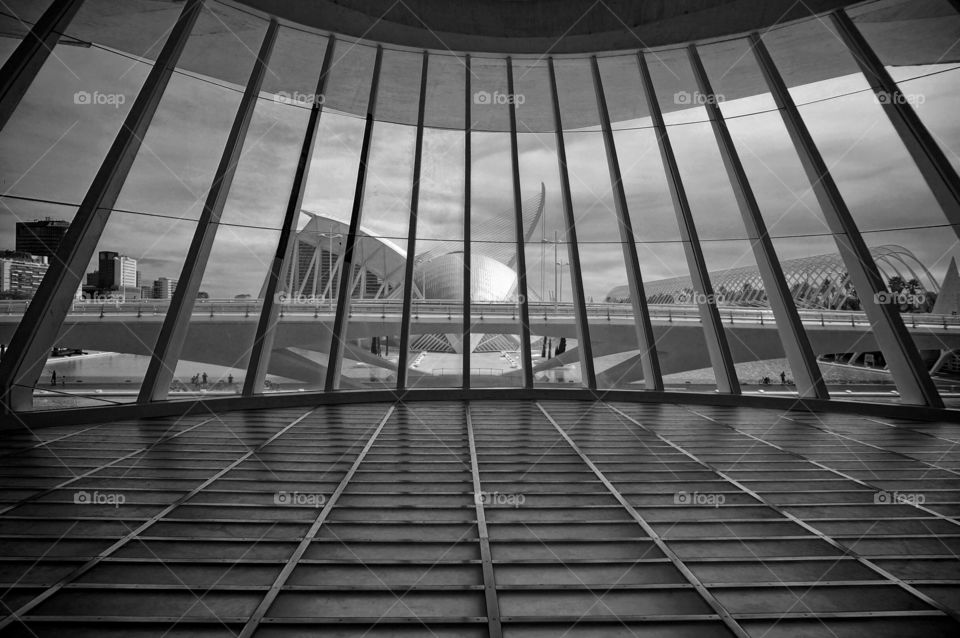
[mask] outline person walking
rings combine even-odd
[[[57,383],[57,375],[56,370],[53,370],[51,374],[51,385],[56,387]]]
[[[206,372],[202,372],[202,386],[206,386],[208,382],[208,376]]]
[[[786,385],[786,376],[784,371],[781,371],[780,376],[782,385]]]

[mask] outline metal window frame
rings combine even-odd
[[[462,309],[462,382],[461,387],[465,390],[469,390],[471,385],[470,372],[472,345],[471,306],[472,246],[471,219],[472,135],[472,83],[471,78],[472,72],[470,55],[466,55],[464,61],[465,70],[464,117],[464,192],[463,262]]]
[[[582,381],[591,390],[597,390],[597,381],[594,363],[588,316],[586,309],[575,217],[573,206],[561,112],[556,77],[554,57],[547,58],[554,123],[562,208],[566,225],[564,232],[570,266],[571,282],[575,312]]]
[[[32,404],[33,389],[42,371],[48,354],[55,342],[86,269],[89,264],[164,93],[204,4],[204,0],[187,0],[164,45],[116,136],[62,241],[55,257],[21,321],[0,364],[0,386],[3,408],[6,412],[28,410]]]
[[[54,0],[33,26],[0,69],[0,131],[4,128],[56,45],[85,0]]]
[[[739,209],[776,323],[777,331],[796,383],[798,394],[803,397],[828,399],[829,395],[814,353],[802,323],[757,201],[696,46],[690,43],[687,49],[691,67],[704,103],[722,160]]]
[[[945,154],[920,118],[912,105],[908,103],[899,87],[887,71],[882,62],[844,9],[831,12],[830,17],[838,35],[850,52],[874,93],[878,102],[899,136],[956,235],[960,240],[960,177]]]
[[[429,64],[429,52],[425,50],[422,53],[422,63],[414,157],[406,255],[404,274],[401,327],[397,368],[397,389],[402,390],[407,386],[408,358],[413,281],[419,207],[420,183],[421,176],[425,110]],[[421,290],[421,295],[425,295],[425,291]]]
[[[871,302],[871,297],[886,289],[883,279],[869,250],[853,218],[782,77],[759,34],[755,32],[749,36],[752,50],[810,183],[828,225],[838,246],[840,254],[861,300],[865,300],[863,307],[903,402],[938,408],[943,408],[943,402],[898,311],[892,305]]]
[[[702,322],[707,348],[719,392],[740,395],[740,388],[728,342],[716,304],[709,302],[715,297],[695,225],[677,162],[643,50],[638,51],[637,58],[641,74],[642,84],[650,114],[657,137],[661,158],[663,163],[685,253],[689,272],[693,285],[704,297],[697,302]]]
[[[513,195],[515,216],[517,256],[516,260],[517,270],[517,287],[520,313],[521,351],[523,366],[523,387],[529,389],[533,387],[533,376],[527,281],[521,188],[520,184],[516,108],[515,99],[508,99],[508,105]],[[506,56],[506,68],[508,96],[515,96],[512,56]]]
[[[153,350],[139,393],[138,403],[166,400],[189,329],[197,296],[209,259],[233,181],[262,85],[278,34],[279,23],[273,18],[268,26],[252,69],[199,219],[172,299]]]
[[[647,390],[663,391],[663,380],[656,347],[656,340],[650,318],[631,218],[627,203],[617,151],[597,57],[593,55],[591,59],[593,78],[610,179],[618,222],[618,227],[635,320],[637,343],[641,351],[640,357],[644,376],[644,383]]]
[[[363,137],[361,147],[356,185],[348,233],[344,245],[336,312],[329,351],[327,373],[324,391],[329,392],[339,390],[343,355],[341,344],[346,330],[352,292],[352,275],[354,251],[358,234],[366,181],[370,149],[383,55],[383,46],[378,44],[373,68]]]
[[[280,306],[275,299],[285,265],[290,264],[291,272],[293,267],[292,255],[297,242],[295,229],[308,180],[310,166],[316,142],[316,137],[323,108],[323,100],[314,100],[312,106],[306,129],[276,252],[270,265],[261,312],[258,322],[243,387],[243,396],[249,396],[262,392],[277,328]],[[335,35],[329,34],[315,94],[324,96],[336,43]]]

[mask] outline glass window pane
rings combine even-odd
[[[514,387],[523,385],[516,265],[517,251],[509,134],[473,132],[472,136],[471,199],[471,380],[471,387]]]
[[[428,75],[425,116],[425,125],[430,127],[462,130],[465,126],[464,120],[465,104],[465,83],[466,71],[464,58],[441,53],[437,54],[431,53]]]
[[[524,103],[517,108],[520,134],[518,134],[519,169],[524,210],[524,240],[531,329],[533,369],[536,385],[582,384],[578,336],[571,281],[570,248],[566,219],[562,206],[556,135],[549,130],[555,128],[548,67],[545,62],[520,61],[515,66],[517,92],[524,97]],[[537,128],[546,130],[538,133]]]
[[[462,316],[464,262],[463,255],[464,148],[465,137],[463,132],[428,129],[424,132],[413,287],[413,306],[410,331],[408,387],[458,387],[462,385],[463,327]]]
[[[130,60],[129,56],[154,61],[161,50],[171,29],[182,11],[183,3],[173,3],[162,0],[127,0],[120,2],[113,0],[85,0],[68,27],[62,40],[66,43],[72,42],[82,46],[92,43],[95,48],[111,49]],[[226,16],[236,10],[224,11],[220,14]]]
[[[906,2],[902,0],[884,0],[849,9],[849,14],[890,75],[898,84],[908,105],[915,110],[956,170],[960,170],[960,154],[957,150],[960,142],[960,124],[955,116],[958,107],[957,84],[958,62],[960,58],[960,14],[954,5],[945,0],[921,0]]]
[[[378,121],[373,129],[360,222],[362,237],[358,240],[354,259],[351,286],[350,314],[344,335],[341,389],[372,387],[396,388],[396,376],[406,261],[406,252],[416,128],[404,125]],[[375,352],[374,339],[394,345],[389,351]]]
[[[200,335],[210,321],[210,314],[222,315],[222,332],[202,344],[218,367],[214,368],[197,359],[198,347],[184,349],[176,373],[175,388],[191,394],[198,389],[210,392],[237,393],[242,387],[265,289],[267,273],[276,251],[280,228],[286,211],[309,111],[263,95],[257,103],[215,237],[206,268],[202,275],[200,290],[206,298],[195,305],[188,343],[195,332]],[[280,332],[302,330],[304,324],[314,324],[313,307],[288,304],[284,309],[291,317],[277,327]],[[268,375],[270,384],[318,389],[321,375],[317,372],[291,378]],[[278,67],[272,76],[282,80],[286,48],[270,57]],[[208,373],[207,386],[199,388],[191,382],[198,369]],[[288,33],[280,32],[283,41]],[[277,335],[282,342],[286,335]]]

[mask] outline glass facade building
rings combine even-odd
[[[261,11],[258,2],[16,2],[0,52],[4,66],[0,140],[4,185],[0,249],[13,249],[14,227],[71,224],[32,298],[0,300],[0,392],[9,411],[197,399],[412,394],[469,397],[478,392],[579,392],[596,396],[753,395],[807,401],[858,399],[937,408],[953,404],[960,366],[960,281],[955,262],[960,234],[960,79],[960,12],[951,0],[881,0],[838,4],[813,15],[722,36],[657,46],[539,54],[422,49],[325,31]],[[104,252],[134,258],[144,282],[176,282],[152,300],[77,295]],[[86,354],[55,357],[60,348]]]

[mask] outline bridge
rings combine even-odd
[[[75,302],[61,329],[58,344],[87,349],[150,356],[166,312],[167,302],[159,300]],[[241,300],[203,300],[196,303],[182,358],[195,362],[237,368],[245,368],[261,306],[259,299]],[[282,303],[269,374],[313,383],[324,377],[336,303]],[[587,304],[587,312],[595,361],[599,379],[640,380],[641,374],[631,304]],[[663,375],[710,367],[698,308],[692,305],[649,305],[650,313]],[[389,370],[395,364],[370,353],[369,339],[388,336],[392,344],[398,344],[402,314],[401,300],[351,300],[344,357]],[[880,350],[864,311],[798,311],[816,355]],[[764,308],[721,307],[720,312],[735,363],[784,357],[773,312]],[[943,351],[960,350],[960,316],[905,312],[902,316],[920,351],[930,351],[934,359]],[[455,345],[462,330],[462,304],[447,301],[413,300],[411,315],[411,335],[446,334]],[[574,308],[571,303],[529,303],[530,331],[534,337],[577,339]],[[472,304],[470,321],[474,335],[488,334],[520,335],[517,304],[480,302]],[[0,303],[0,342],[8,343],[23,314],[26,302]],[[576,345],[561,355],[534,363],[535,373],[580,360]],[[411,378],[426,373],[411,369]]]

